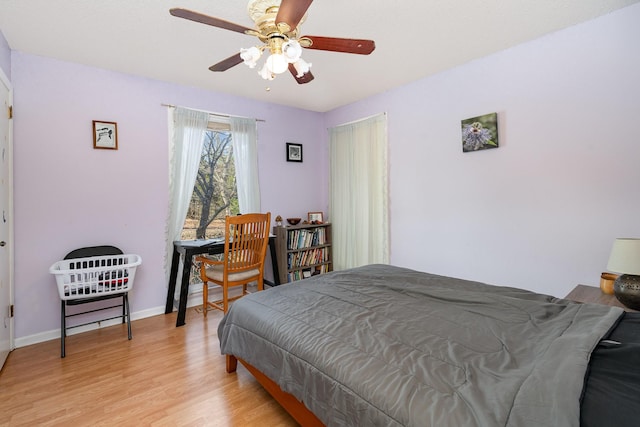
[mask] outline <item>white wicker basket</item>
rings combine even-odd
[[[73,300],[97,297],[128,292],[133,286],[136,269],[141,263],[141,256],[133,254],[124,254],[120,255],[113,255],[97,256],[62,260],[55,263],[49,269],[50,273],[55,275],[60,298],[64,300]]]

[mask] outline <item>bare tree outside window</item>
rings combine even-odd
[[[192,197],[182,233],[182,239],[206,239],[224,236],[224,218],[228,215],[235,215],[239,213],[234,160],[233,155],[232,134],[227,131],[208,130],[206,134],[200,164]]]

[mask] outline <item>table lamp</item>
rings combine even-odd
[[[614,281],[614,294],[621,303],[628,307],[636,310],[640,310],[640,239],[636,238],[619,238],[614,241],[607,267],[608,270],[620,273],[623,273]]]

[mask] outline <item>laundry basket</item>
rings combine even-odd
[[[113,319],[121,318],[123,324],[127,322],[128,340],[132,339],[128,293],[133,287],[136,269],[141,263],[141,256],[134,254],[123,254],[121,250],[113,246],[96,246],[78,249],[68,254],[64,259],[53,264],[49,270],[55,277],[59,295],[61,300],[61,357],[65,358],[65,341],[68,329]],[[73,317],[104,310],[112,309],[122,307],[122,314],[71,326],[67,326],[67,319]],[[71,314],[67,314],[67,306],[72,306],[112,299],[122,298],[121,304],[108,306]]]
[[[141,262],[141,256],[134,254],[122,254],[69,259],[62,260],[55,263],[50,267],[50,273],[55,275],[60,299],[65,300],[73,300],[119,294],[130,291],[133,286],[136,268]]]

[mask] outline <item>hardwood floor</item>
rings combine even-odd
[[[17,349],[12,352],[0,374],[0,426],[42,425],[105,426],[293,426],[298,425],[241,365],[235,374],[225,373],[225,358],[220,354],[217,327],[223,313],[217,311],[209,312],[206,319],[192,308],[187,311],[187,325],[175,328],[176,313],[137,320],[132,323],[133,340],[127,340],[126,324],[74,335],[67,338],[66,358],[60,358],[60,341],[55,340]]]

